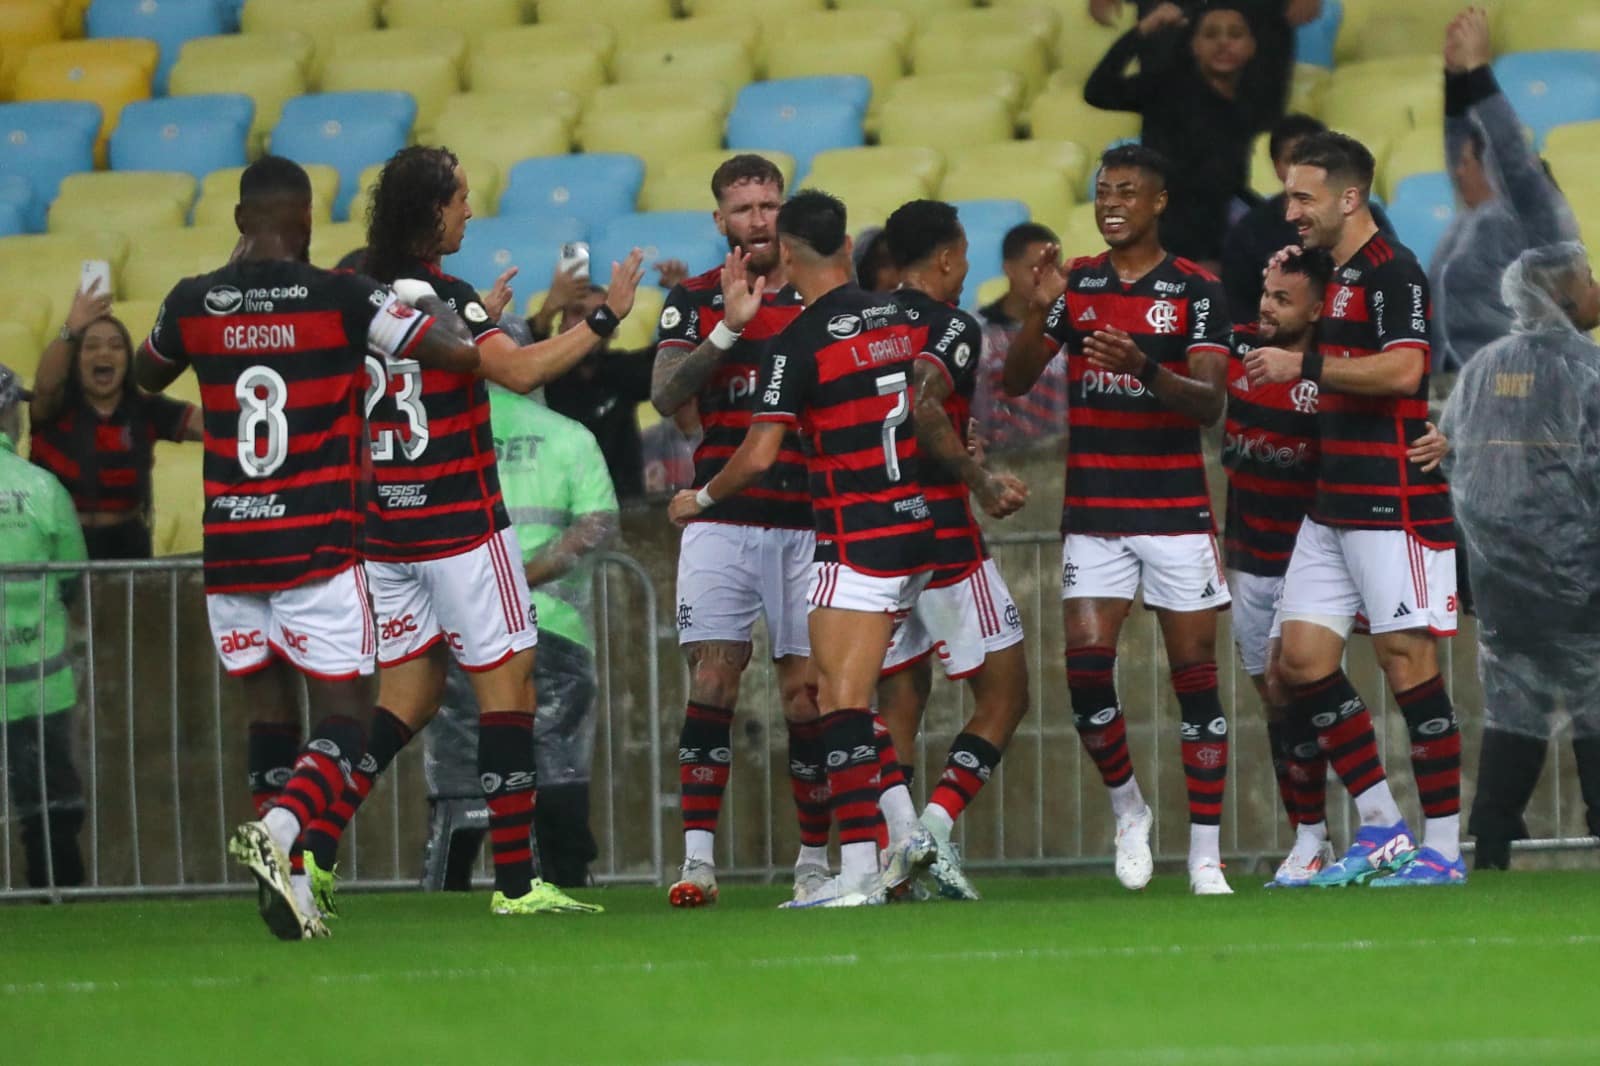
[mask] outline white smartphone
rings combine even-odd
[[[98,293],[108,295],[112,293],[112,281],[110,263],[104,260],[85,260],[82,264],[80,287],[81,292],[95,291],[95,286],[98,281]]]
[[[590,250],[587,242],[577,241],[563,244],[558,261],[557,268],[560,273],[569,273],[576,267],[576,276],[582,280],[588,280],[590,276]]]

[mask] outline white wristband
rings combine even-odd
[[[737,332],[729,328],[725,321],[719,321],[708,337],[709,342],[715,347],[722,351],[727,352],[740,338],[743,332]]]
[[[696,491],[695,500],[697,505],[701,510],[705,510],[711,507],[716,501],[710,494],[705,486]]]

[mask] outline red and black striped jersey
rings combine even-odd
[[[1221,460],[1229,478],[1225,532],[1225,564],[1228,568],[1266,577],[1281,577],[1286,571],[1298,531],[1315,495],[1318,451],[1317,421],[1318,387],[1312,382],[1250,384],[1243,357],[1259,344],[1256,323],[1234,326],[1233,353],[1229,362],[1227,415]]]
[[[1426,274],[1407,248],[1377,233],[1329,280],[1317,337],[1323,359],[1364,358],[1398,347],[1421,348],[1425,362],[1417,391],[1406,397],[1370,397],[1321,389],[1318,419],[1321,454],[1316,498],[1311,513],[1318,522],[1330,525],[1406,530],[1424,544],[1443,549],[1456,544],[1448,488],[1441,472],[1423,473],[1407,459],[1408,442],[1425,433],[1428,414],[1431,306]]]
[[[903,310],[910,325],[915,353],[943,373],[951,389],[942,406],[962,442],[966,439],[981,356],[982,332],[977,320],[958,307],[937,300],[918,290],[902,287],[892,297]],[[981,566],[988,553],[977,521],[970,508],[970,492],[960,477],[932,457],[923,457],[919,468],[923,491],[932,513],[936,532],[936,569],[929,587],[941,587],[962,581]]]
[[[750,423],[758,374],[767,345],[799,315],[803,308],[800,295],[791,285],[764,294],[763,305],[719,363],[697,398],[703,436],[695,451],[694,487],[704,487],[723,467],[744,438]],[[808,529],[813,525],[805,462],[797,437],[787,436],[776,464],[752,487],[709,508],[695,520],[782,528]],[[658,349],[695,349],[725,317],[721,287],[721,265],[672,288],[659,320]]]
[[[372,279],[286,260],[240,260],[210,274],[182,280],[165,299],[144,348],[155,359],[192,366],[199,381],[204,421],[204,548],[206,588],[210,592],[267,592],[329,577],[360,561],[362,475],[366,446],[363,400],[366,357],[404,359],[433,323]]]
[[[1214,529],[1197,420],[1167,409],[1134,375],[1098,369],[1091,365],[1082,344],[1095,331],[1115,327],[1130,334],[1141,351],[1174,374],[1187,375],[1190,354],[1210,350],[1227,357],[1231,336],[1221,282],[1196,264],[1170,255],[1136,282],[1122,283],[1107,253],[1071,263],[1067,290],[1049,311],[1045,335],[1065,347],[1068,365],[1070,435],[1062,525],[1063,533],[1110,535],[1209,533]]]
[[[151,474],[154,443],[159,440],[182,441],[189,422],[190,405],[172,398],[135,391],[124,395],[112,413],[102,416],[86,403],[69,403],[54,417],[31,425],[29,459],[55,475],[68,490],[78,513],[148,515],[151,508]]]
[[[476,374],[424,368],[414,360],[368,360],[368,412],[373,478],[368,504],[365,554],[370,559],[393,562],[420,561],[471,551],[509,524],[498,479],[486,382]],[[460,315],[478,343],[502,334],[471,285],[416,259],[398,276],[429,282],[442,300]]]
[[[837,562],[871,575],[900,576],[927,570],[934,562],[934,526],[918,475],[918,450],[911,422],[911,369],[917,350],[905,314],[894,301],[849,283],[824,294],[773,340],[763,360],[753,421],[796,425],[805,441],[816,535],[816,562]]]

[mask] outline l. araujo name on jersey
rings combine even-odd
[[[1095,368],[1084,353],[1083,340],[1096,331],[1115,327],[1129,334],[1143,353],[1173,373],[1188,376],[1188,355],[1204,350],[1228,355],[1230,333],[1223,290],[1217,279],[1196,264],[1170,255],[1136,282],[1123,285],[1107,253],[1072,262],[1066,292],[1054,303],[1046,322],[1045,335],[1067,349],[1070,433],[1062,532],[1109,535],[1208,533],[1214,531],[1197,421],[1166,408],[1133,374]]]

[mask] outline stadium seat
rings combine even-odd
[[[1332,73],[1329,69],[1305,63],[1297,63],[1292,73],[1290,92],[1289,111],[1315,115],[1320,114],[1322,98]]]
[[[523,24],[526,5],[523,0],[450,0],[449,13],[452,25],[470,27],[471,33],[491,33]],[[439,25],[441,10],[438,0],[382,0],[382,21],[389,28],[412,28],[434,29]]]
[[[161,306],[161,298],[152,300],[118,300],[113,303],[111,314],[123,322],[128,329],[135,345],[139,344],[150,332]]]
[[[121,171],[72,174],[63,179],[58,194],[49,211],[48,224],[50,232],[114,230],[137,236],[149,230],[176,228],[185,225],[197,191],[197,180],[187,172]]]
[[[1407,0],[1401,5],[1388,0],[1343,0],[1343,12],[1335,44],[1335,58],[1338,65],[1354,62],[1400,56],[1438,56],[1442,48],[1445,28],[1463,6],[1456,0]],[[1478,5],[1493,10],[1498,6],[1496,0],[1484,0]]]
[[[723,119],[720,113],[692,104],[677,104],[671,100],[658,102],[641,100],[631,109],[602,111],[591,107],[581,119],[577,136],[585,153],[629,153],[643,159],[647,168],[660,165],[682,151],[704,150],[719,147],[723,139]]]
[[[916,38],[912,56],[912,67],[919,75],[948,70],[972,70],[995,69],[1012,71],[1022,76],[1028,93],[1038,92],[1043,87],[1049,68],[1048,48],[1025,29],[1004,29],[1005,11],[994,11],[994,28],[987,32],[955,28],[939,29],[936,23]],[[972,14],[992,14],[986,11]]]
[[[1092,204],[1082,204],[1070,210],[1064,222],[1045,220],[1058,234],[1064,259],[1069,261],[1074,258],[1098,255],[1106,249],[1106,243],[1098,229]]]
[[[0,362],[4,362],[13,369],[18,369],[10,362],[26,349],[41,350],[57,332],[61,324],[54,314],[54,301],[42,294],[27,292],[0,295],[0,322],[22,326],[31,332],[34,343],[13,348],[0,348]]]
[[[328,46],[322,58],[320,88],[323,93],[370,90],[408,92],[416,102],[416,125],[423,127],[433,126],[445,100],[461,91],[467,39],[459,32],[436,29],[403,29],[371,31],[341,35]]]
[[[25,209],[15,204],[0,202],[0,237],[20,235],[29,232],[29,221],[25,213]]]
[[[545,23],[525,25],[473,35],[468,58],[476,55],[519,56],[526,61],[537,63],[559,60],[563,56],[585,51],[598,55],[604,64],[609,64],[615,50],[618,35],[615,29],[601,21]]]
[[[1297,28],[1295,35],[1295,56],[1297,63],[1313,65],[1322,68],[1332,68],[1335,63],[1335,45],[1343,15],[1343,6],[1341,0],[1322,0],[1320,14],[1316,19]]]
[[[832,7],[844,11],[877,13],[884,12],[897,12],[919,23],[938,12],[957,10],[971,10],[971,0],[832,0]]]
[[[679,259],[688,264],[691,276],[705,272],[723,261],[728,251],[727,241],[718,231],[709,213],[704,211],[669,211],[642,213],[618,216],[593,230],[591,242],[591,275],[596,284],[609,285],[612,262],[622,262],[634,246],[643,249],[647,280],[655,278],[654,265],[662,259]]]
[[[670,19],[674,17],[671,0],[608,0],[598,4],[593,0],[539,0],[537,6],[539,22],[546,23],[599,22],[619,31],[640,23]]]
[[[519,269],[516,287],[531,290],[548,289],[562,244],[571,239],[554,233],[549,220],[502,216],[469,222],[461,250],[443,261],[444,270],[465,280],[481,292],[488,291],[502,272],[513,265]]]
[[[921,195],[933,195],[945,170],[945,159],[940,151],[927,147],[902,145],[852,148],[827,151],[816,155],[808,177],[815,177],[822,188],[829,188],[828,183],[843,180],[869,179],[881,176],[891,178],[910,178],[922,189]]]
[[[1080,145],[1068,140],[1031,139],[984,145],[972,145],[947,153],[951,170],[989,167],[998,179],[1007,171],[1038,170],[1052,172],[1077,188],[1087,175],[1090,167],[1090,156]]]
[[[1429,265],[1435,247],[1450,223],[1454,213],[1455,193],[1450,177],[1444,172],[1414,174],[1399,182],[1386,210],[1402,243],[1411,248],[1426,269]]]
[[[152,515],[151,535],[153,555],[159,557],[198,554],[203,548],[203,522],[205,510],[203,467],[204,449],[201,445],[158,441],[155,446],[151,477]]]
[[[1134,25],[1136,5],[1123,3],[1116,24],[1110,27],[1102,26],[1090,17],[1087,3],[1080,3],[1075,0],[1060,0],[1050,5],[1062,18],[1054,50],[1058,75],[1080,87],[1113,42]],[[1003,9],[1031,4],[1038,0],[991,0],[990,6]]]
[[[648,111],[658,108],[696,107],[713,112],[720,122],[726,118],[733,100],[733,91],[722,80],[682,78],[626,82],[602,86],[592,92],[585,106],[585,115]]]
[[[418,126],[417,143],[445,144],[462,129],[482,127],[485,133],[497,132],[531,119],[546,129],[548,119],[557,118],[568,135],[576,126],[584,102],[577,94],[564,90],[553,90],[543,94],[511,96],[492,92],[469,92],[457,94],[445,100],[440,112],[431,127]],[[562,153],[570,149],[570,135],[567,145],[559,149]]]
[[[415,117],[415,104],[406,92],[348,92],[305,95],[288,101],[270,139],[272,151],[300,162],[326,164],[338,170],[341,176],[340,191],[333,205],[334,220],[344,220],[362,168],[372,163],[382,161],[407,144]]]
[[[984,307],[1001,299],[1005,296],[1009,288],[1009,281],[1003,274],[982,281],[977,285],[975,306]],[[973,284],[969,277],[968,288]]]
[[[710,39],[696,43],[670,41],[620,43],[612,63],[613,76],[619,83],[663,82],[675,79],[696,80],[715,80],[725,86],[729,95],[754,77],[754,66],[749,48],[742,41]]]
[[[228,260],[239,238],[236,227],[229,225],[179,228],[142,233],[132,241],[120,277],[120,293],[128,300],[159,300],[164,298],[178,280],[218,269]]]
[[[963,104],[977,98],[995,98],[1005,104],[1009,117],[1014,121],[1020,114],[1027,95],[1023,78],[1013,71],[993,69],[912,75],[897,80],[889,87],[881,106],[887,106],[903,98],[920,101],[924,108],[938,110],[942,122],[944,107]]]
[[[821,104],[845,104],[854,109],[859,117],[866,114],[872,99],[872,83],[864,76],[848,74],[785,78],[750,83],[739,89],[734,111],[747,108],[757,112],[752,121],[765,121],[783,118],[783,109],[801,109]]]
[[[0,0],[0,100],[10,99],[16,70],[28,50],[34,46],[59,40],[62,34],[61,17],[54,0]]]
[[[1076,142],[1091,160],[1097,159],[1111,143],[1138,135],[1141,119],[1134,113],[1105,111],[1092,107],[1085,102],[1080,91],[1049,90],[1038,95],[1030,105],[1028,119],[1032,138]]]
[[[923,33],[955,34],[973,37],[1021,32],[1034,38],[1043,50],[1047,65],[1063,19],[1058,11],[1046,4],[1014,4],[999,10],[962,4],[929,8],[921,27]]]
[[[1319,117],[1331,127],[1358,136],[1382,135],[1392,140],[1409,129],[1441,124],[1443,115],[1443,79],[1439,61],[1401,58],[1345,63],[1335,69],[1323,93]]]
[[[115,128],[124,104],[151,96],[151,81],[158,57],[157,45],[147,40],[103,39],[94,41],[67,41],[36,46],[27,53],[14,78],[13,93],[17,101],[86,101],[99,105],[102,119],[96,145],[96,160],[103,163],[106,141]]]
[[[110,142],[110,166],[115,170],[174,170],[188,172],[198,181],[212,171],[232,166],[244,166],[248,161],[249,134],[255,107],[250,97],[237,94],[221,94],[171,97],[132,103],[125,107],[121,121]]]
[[[1600,50],[1600,7],[1570,0],[1518,0],[1499,5],[1493,24],[1494,47],[1496,54],[1564,49]]]
[[[83,260],[103,259],[111,264],[114,289],[119,287],[121,269],[128,253],[129,243],[125,234],[107,231],[31,234],[0,239],[0,287],[12,296],[28,293],[43,293],[64,315],[65,303],[81,282]]]
[[[954,201],[978,200],[989,197],[1002,197],[1025,204],[1031,217],[1058,227],[1074,206],[1079,183],[1069,181],[1068,176],[1058,171],[999,165],[985,162],[955,162],[941,182],[940,197]]]
[[[182,45],[191,39],[222,34],[226,31],[223,9],[215,0],[95,0],[88,10],[87,35],[91,38],[144,38],[155,42],[160,50],[160,58],[154,73],[153,88],[158,95],[166,92],[169,71],[177,59]]]
[[[312,43],[313,55],[310,73],[314,80],[320,70],[320,63],[328,48],[341,36],[377,28],[377,5],[365,0],[247,0],[240,17],[241,32],[246,35],[292,31],[300,33]]]
[[[862,124],[863,117],[854,104],[845,102],[790,104],[748,104],[742,92],[727,123],[726,141],[729,148],[739,150],[771,149],[781,151],[793,158],[801,175],[809,171],[814,155],[824,151],[862,146],[865,140]]]
[[[923,145],[944,151],[970,144],[999,142],[1010,138],[1015,133],[1012,115],[1003,100],[992,96],[977,96],[964,101],[944,100],[931,109],[926,100],[903,94],[885,101],[879,113],[878,138],[881,145]]]
[[[22,322],[0,320],[0,353],[6,366],[17,374],[27,386],[31,386],[42,350],[34,331]]]
[[[310,251],[311,263],[326,269],[332,269],[348,254],[366,245],[366,227],[364,219],[341,222],[326,222],[317,224],[313,229]]]
[[[566,215],[591,223],[599,223],[611,217],[634,212],[645,172],[644,164],[636,156],[621,154],[587,154],[531,159],[519,163],[508,172],[498,209],[502,218],[538,215]]]
[[[0,155],[0,203],[17,212],[27,230],[31,232],[34,203],[33,182],[22,173],[5,173],[4,155]]]
[[[245,36],[232,35],[194,40],[185,44],[170,74],[168,90],[171,96],[237,93],[250,97],[255,105],[250,130],[250,154],[260,153],[268,133],[277,123],[285,101],[306,91],[312,52],[309,39],[293,31]]]
[[[453,97],[447,103],[433,132],[418,135],[418,143],[442,144],[459,155],[489,162],[501,176],[518,162],[531,157],[565,155],[571,150],[572,136],[564,115],[545,113],[517,96],[492,93],[471,93]],[[496,200],[479,201],[474,198],[474,209],[493,213]]]
[[[953,200],[968,240],[969,271],[963,298],[963,306],[976,307],[978,281],[1002,274],[1002,260],[1001,248],[1005,234],[1014,226],[1027,221],[1030,217],[1027,205],[1019,201],[1001,199]]]
[[[1492,64],[1496,78],[1522,123],[1532,131],[1537,143],[1542,144],[1547,131],[1553,126],[1600,119],[1600,52],[1563,50],[1513,54],[1500,57]]]
[[[95,140],[102,121],[99,107],[89,102],[40,102],[0,104],[0,174],[26,179],[30,186],[28,218],[30,230],[44,229],[48,205],[54,198],[62,178],[71,173],[93,169]]]
[[[199,198],[193,210],[192,224],[196,226],[232,226],[234,222],[234,210],[237,205],[239,182],[243,168],[234,167],[212,172],[202,180]],[[330,165],[311,163],[303,165],[311,179],[313,222],[318,223],[330,221],[332,208],[340,189],[340,171]]]
[[[496,164],[488,160],[466,157],[456,153],[462,169],[466,172],[469,188],[469,202],[475,217],[489,217],[494,216],[500,190],[501,170]],[[364,225],[370,200],[384,164],[376,163],[363,169],[359,177],[357,191],[350,204],[349,222]]]
[[[752,10],[701,16],[692,20],[678,19],[630,24],[617,30],[615,52],[610,59],[620,81],[623,54],[642,48],[646,50],[669,49],[680,46],[694,48],[704,45],[737,43],[743,46],[752,61],[759,58],[763,37],[763,24]]]
[[[648,212],[676,211],[696,211],[709,212],[715,206],[710,189],[710,178],[721,163],[739,152],[732,149],[719,149],[704,152],[688,153],[675,157],[647,175],[639,205]],[[792,186],[796,170],[796,159],[783,152],[756,150],[760,154],[773,162],[783,176],[786,189]]]
[[[1376,187],[1380,195],[1393,199],[1401,181],[1415,175],[1445,170],[1443,127],[1430,125],[1408,131],[1392,142],[1380,166]]]
[[[875,97],[905,72],[912,30],[911,20],[897,13],[835,11],[826,13],[798,16],[785,23],[785,33],[769,37],[763,65],[768,79],[837,74],[859,74],[871,81]]]
[[[687,15],[692,19],[730,15],[746,16],[752,15],[761,21],[769,31],[775,26],[785,25],[795,16],[811,14],[823,11],[828,7],[826,0],[764,0],[758,5],[751,4],[749,0],[681,0]]]
[[[538,97],[560,90],[584,97],[606,82],[605,60],[599,51],[577,49],[549,55],[532,56],[514,51],[498,49],[504,38],[520,31],[509,31],[480,43],[470,55],[467,67],[466,87],[474,93],[493,92],[509,95]],[[525,27],[521,29],[541,29],[545,27]]]

